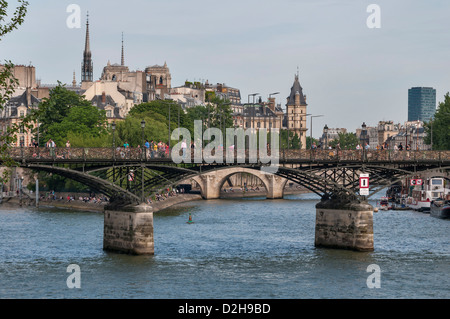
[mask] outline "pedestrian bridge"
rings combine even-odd
[[[82,183],[110,198],[110,203],[105,209],[104,249],[140,254],[153,253],[153,210],[146,200],[153,194],[169,187],[173,187],[187,180],[195,180],[200,187],[203,199],[219,198],[221,189],[227,178],[237,173],[247,173],[258,177],[266,187],[268,199],[283,198],[284,187],[288,181],[294,182],[319,195],[323,199],[316,207],[316,246],[321,246],[360,250],[373,250],[372,207],[367,203],[367,199],[392,184],[409,177],[419,176],[423,173],[436,172],[448,174],[450,167],[450,151],[330,150],[281,150],[271,155],[273,162],[269,163],[258,157],[254,158],[249,152],[229,154],[225,151],[212,153],[214,161],[205,156],[199,161],[194,155],[195,149],[180,163],[176,162],[170,152],[149,153],[140,148],[13,148],[8,155],[21,167],[56,174]],[[359,178],[362,173],[370,175],[369,195],[360,195]]]

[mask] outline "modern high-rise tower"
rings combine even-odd
[[[434,115],[436,111],[436,90],[430,87],[414,87],[408,90],[408,121],[429,121]]]
[[[85,83],[93,82],[93,68],[92,55],[90,49],[89,23],[89,13],[87,16],[86,28],[86,32],[85,47],[83,55],[83,60],[81,70],[81,76],[82,86],[84,82]]]

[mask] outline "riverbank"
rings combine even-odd
[[[64,199],[57,199],[55,200],[41,200],[39,203],[39,208],[58,208],[75,210],[79,211],[96,212],[103,212],[106,204],[105,202],[96,203],[77,200],[68,201]],[[175,205],[198,200],[202,200],[200,193],[187,193],[169,197],[164,200],[158,201],[154,201],[151,205],[153,208],[153,212],[157,212]],[[221,192],[219,197],[222,199],[245,198],[260,197],[266,197],[266,192],[264,188],[257,190],[252,190],[244,191],[240,189],[233,189],[233,191]],[[17,197],[4,197],[0,207],[34,207],[36,206],[34,198],[24,198],[21,200]],[[309,191],[302,189],[286,188],[283,194],[288,195],[309,193]]]
[[[228,188],[226,192],[222,190],[220,193],[220,198],[244,198],[261,197],[265,197],[267,193],[265,189],[263,188],[259,188],[259,190],[253,190],[249,189],[248,191],[243,191],[242,189],[238,188],[236,189],[232,189],[232,191]],[[287,188],[285,188],[284,193],[284,195],[296,195],[301,194],[310,193],[310,191],[305,189]]]
[[[39,202],[39,208],[60,208],[80,211],[97,212],[103,212],[106,204],[105,202],[98,203],[88,202],[77,200],[70,201],[64,200],[43,200]],[[201,194],[180,194],[176,196],[172,196],[160,201],[156,201],[151,204],[153,208],[153,212],[157,212],[172,206],[183,203],[202,199]],[[5,197],[0,205],[0,207],[36,207],[35,200],[33,199],[22,199],[22,201],[17,197]]]

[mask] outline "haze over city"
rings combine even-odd
[[[313,135],[318,136],[326,123],[329,127],[344,127],[353,132],[363,124],[374,125],[380,120],[407,121],[408,88],[426,85],[435,89],[438,103],[449,90],[450,42],[448,13],[450,8],[449,1],[329,1],[239,1],[215,2],[198,0],[186,2],[177,0],[165,1],[66,1],[42,0],[38,2],[31,1],[24,24],[3,39],[1,60],[12,60],[15,64],[35,65],[37,77],[43,83],[71,83],[74,71],[79,82],[85,34],[86,13],[89,12],[91,46],[95,80],[99,79],[102,69],[109,62],[120,63],[122,31],[124,33],[125,63],[132,70],[143,70],[150,65],[167,63],[172,75],[172,87],[182,85],[186,80],[222,83],[240,89],[243,103],[247,102],[248,94],[259,93],[264,101],[271,93],[278,92],[275,101],[284,107],[297,71],[308,103],[308,113],[326,116],[314,119]],[[81,28],[69,28],[65,22],[70,14],[66,10],[70,4],[77,4],[81,9]],[[381,8],[381,28],[369,28],[367,7],[373,3]]]

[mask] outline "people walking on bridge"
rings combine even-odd
[[[49,155],[52,157],[56,156],[55,155],[55,149],[56,145],[54,141],[51,139],[50,138],[46,144],[46,147],[49,148]]]
[[[186,157],[186,152],[187,146],[186,139],[184,139],[181,144],[182,154],[182,158],[185,159]]]
[[[66,145],[66,154],[68,159],[70,159],[70,150],[69,150],[71,146],[70,142],[71,141],[67,140]]]
[[[146,140],[144,144],[145,149],[146,153],[146,158],[149,158],[150,156],[150,144],[148,140]]]

